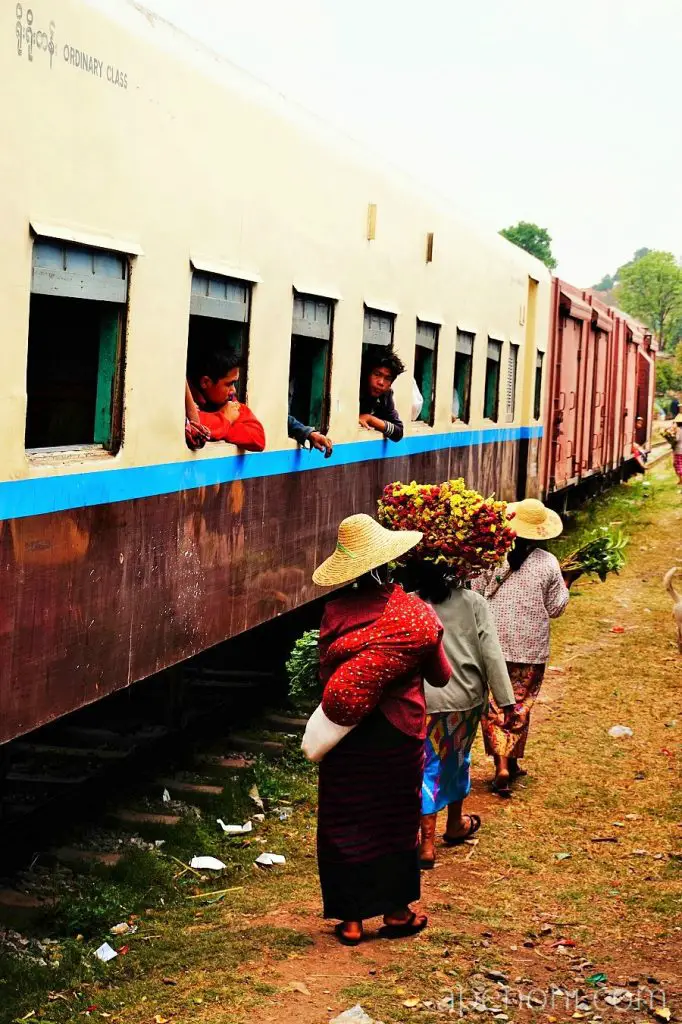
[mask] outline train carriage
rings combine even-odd
[[[440,480],[462,474],[476,488],[505,498],[544,493],[542,437],[552,354],[550,274],[540,262],[496,235],[482,233],[414,183],[366,156],[359,148],[130,0],[40,0],[5,5],[0,16],[0,82],[7,97],[0,114],[4,146],[0,152],[0,217],[2,224],[0,431],[0,744],[316,597],[311,569],[333,542],[340,517],[372,508],[384,484],[395,479]],[[248,403],[265,426],[267,451],[246,454],[220,442],[193,454],[185,446],[183,398],[188,349],[199,338],[241,351]],[[407,425],[398,444],[359,429],[357,399],[365,344],[392,346],[408,367],[395,384],[395,402]],[[335,440],[333,459],[300,449],[286,434],[290,398]],[[410,422],[413,375],[425,398],[420,420]],[[592,450],[597,469],[604,459],[604,437]]]

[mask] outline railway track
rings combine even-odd
[[[305,723],[286,712],[286,690],[282,668],[290,642],[288,636],[267,641],[269,659],[264,668],[233,667],[234,640],[215,650],[26,735],[2,748],[3,774],[0,796],[0,857],[0,923],[12,920],[15,912],[31,911],[39,902],[25,883],[27,865],[63,865],[75,869],[93,862],[113,866],[131,845],[148,846],[204,802],[222,800],[229,806],[236,775],[259,758],[278,759]],[[252,658],[262,647],[262,636],[255,641],[236,638]]]

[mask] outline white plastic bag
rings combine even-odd
[[[613,738],[625,738],[633,736],[633,730],[629,727],[621,725],[614,725],[608,730],[608,735]]]
[[[340,726],[330,721],[319,704],[308,721],[301,745],[302,750],[307,759],[313,762],[318,762],[352,730],[355,726]]]
[[[412,380],[412,398],[411,417],[412,421],[418,420],[423,408],[423,397],[414,378]]]

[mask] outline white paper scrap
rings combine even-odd
[[[250,820],[241,825],[227,825],[221,818],[217,818],[217,822],[221,827],[224,833],[231,835],[239,835],[246,834],[252,831],[253,826]]]
[[[100,961],[107,962],[115,958],[119,954],[105,941],[95,952],[95,955]]]
[[[226,868],[226,864],[214,857],[208,856],[194,856],[190,862],[190,867],[195,869],[222,870]]]
[[[284,856],[272,853],[264,852],[256,859],[255,863],[261,866],[267,867],[279,864],[285,864],[286,860]]]

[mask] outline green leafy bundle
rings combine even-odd
[[[676,446],[678,437],[678,430],[677,425],[673,424],[661,430],[661,435],[673,448]]]
[[[289,698],[293,706],[302,710],[307,710],[319,703],[322,693],[322,689],[319,678],[319,630],[310,630],[305,632],[296,641],[285,667],[289,682]]]
[[[613,572],[619,573],[625,563],[624,550],[628,542],[621,531],[614,532],[607,527],[601,527],[591,532],[588,541],[562,561],[561,566],[562,573],[581,573],[598,576],[603,583],[608,575]]]

